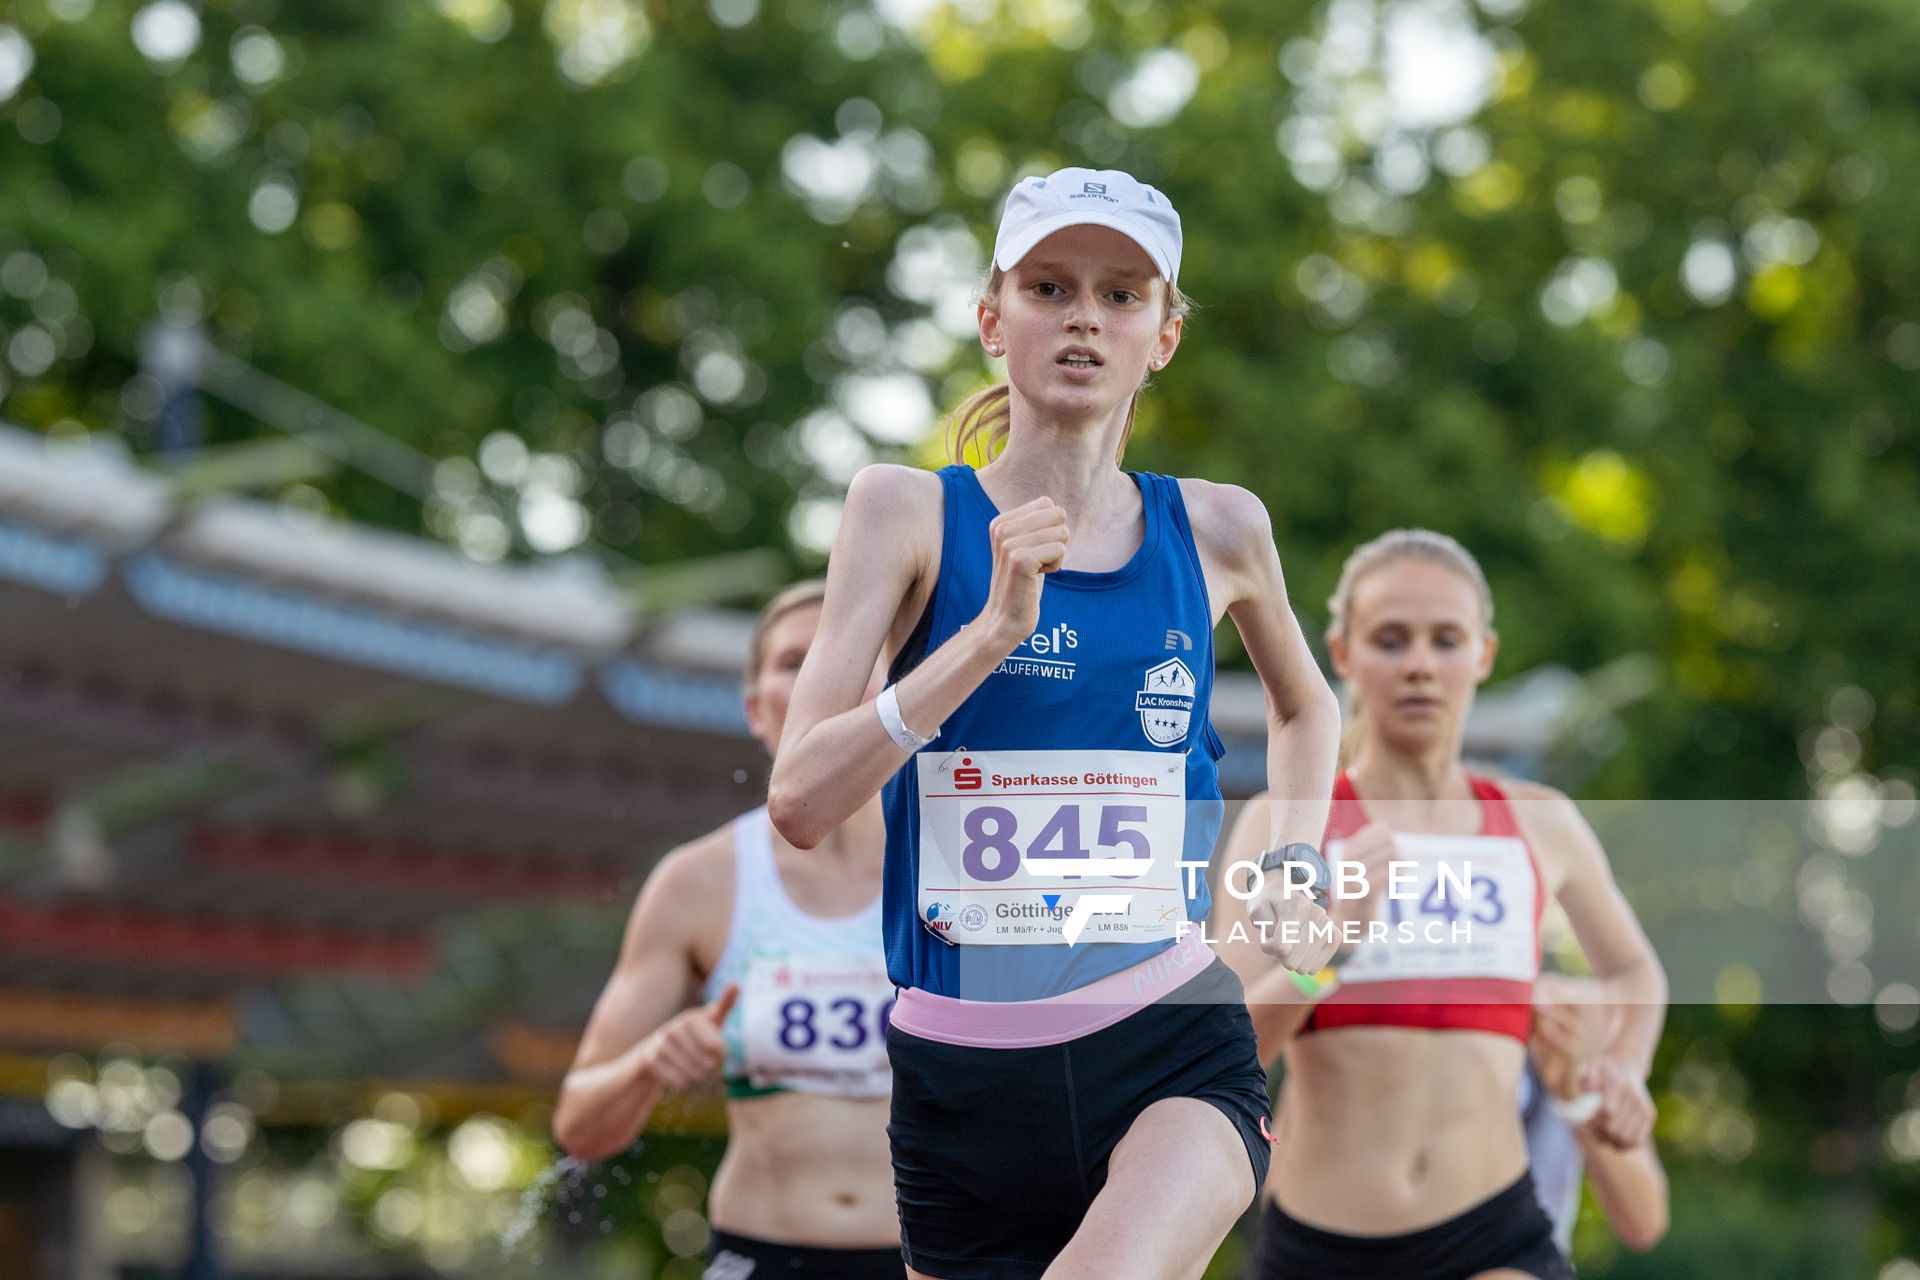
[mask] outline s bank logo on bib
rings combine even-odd
[[[1196,693],[1196,681],[1188,667],[1180,659],[1171,659],[1149,669],[1145,675],[1143,689],[1135,696],[1144,734],[1154,745],[1164,747],[1176,745],[1187,737]]]

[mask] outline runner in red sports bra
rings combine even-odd
[[[1530,1034],[1533,976],[1538,972],[1541,953],[1540,924],[1546,898],[1539,863],[1498,783],[1467,773],[1464,778],[1480,808],[1480,823],[1474,838],[1493,848],[1506,845],[1497,863],[1483,855],[1472,859],[1477,871],[1474,899],[1457,905],[1457,912],[1477,925],[1501,930],[1512,977],[1485,971],[1467,977],[1397,976],[1408,957],[1408,948],[1359,946],[1340,971],[1339,984],[1310,1010],[1300,1033],[1355,1026],[1382,1026],[1483,1031],[1509,1036],[1526,1045]],[[1347,771],[1337,776],[1325,847],[1350,840],[1368,825],[1368,813]],[[1386,905],[1384,914],[1419,915],[1429,888],[1423,883],[1416,899]],[[1494,865],[1505,875],[1500,881],[1486,874]],[[1433,903],[1442,901],[1437,884],[1433,888]]]
[[[1612,1038],[1583,1068],[1588,1132],[1623,1149],[1647,1141],[1653,1110],[1644,1082],[1664,1017],[1665,978],[1588,825],[1563,793],[1537,784],[1474,777],[1459,760],[1466,714],[1495,654],[1491,597],[1476,561],[1451,537],[1402,529],[1355,550],[1330,604],[1329,654],[1350,692],[1349,769],[1336,782],[1326,856],[1365,867],[1371,892],[1332,903],[1331,915],[1364,933],[1340,964],[1335,989],[1312,996],[1243,944],[1220,947],[1245,980],[1263,1061],[1287,1056],[1272,1172],[1266,1182],[1256,1280],[1561,1280],[1572,1275],[1534,1194],[1515,1096],[1526,1056],[1544,900],[1555,896],[1621,1021]],[[1242,813],[1220,865],[1257,855],[1266,798],[1257,796]],[[1232,938],[1232,895],[1219,894],[1213,938]]]

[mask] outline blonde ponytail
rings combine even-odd
[[[980,467],[991,461],[1004,446],[1010,430],[1010,384],[993,383],[967,397],[947,416],[945,430],[949,461]],[[1122,461],[1136,418],[1139,394],[1135,391],[1116,451],[1116,463]]]
[[[1364,720],[1363,705],[1350,694],[1345,700],[1343,724],[1337,751],[1336,765],[1337,771],[1346,771],[1364,748],[1367,738],[1367,731]]]
[[[989,462],[1003,447],[1010,429],[1010,385],[1001,381],[969,395],[946,419],[946,433],[948,456],[951,461],[969,463],[977,468]]]

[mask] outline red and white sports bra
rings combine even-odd
[[[1468,901],[1441,891],[1435,870],[1422,871],[1416,896],[1388,902],[1384,885],[1376,918],[1392,930],[1388,940],[1361,942],[1340,971],[1340,985],[1314,1008],[1301,1033],[1351,1026],[1390,1026],[1445,1030],[1474,1030],[1509,1035],[1526,1042],[1530,1032],[1533,987],[1541,959],[1540,924],[1546,893],[1539,866],[1502,790],[1491,780],[1467,775],[1482,812],[1482,828],[1471,837],[1432,837],[1399,833],[1404,858],[1445,860],[1471,887]],[[1348,774],[1337,777],[1325,844],[1331,858],[1336,844],[1365,826],[1369,818]],[[1455,928],[1469,925],[1470,938],[1461,942]]]

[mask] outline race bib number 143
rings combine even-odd
[[[1342,985],[1412,979],[1481,978],[1529,981],[1537,974],[1536,877],[1525,843],[1512,837],[1395,835],[1399,856],[1416,864],[1396,895],[1384,888],[1376,909],[1375,937],[1357,947],[1340,971]],[[1339,859],[1346,843],[1338,839],[1329,843],[1328,857]]]

